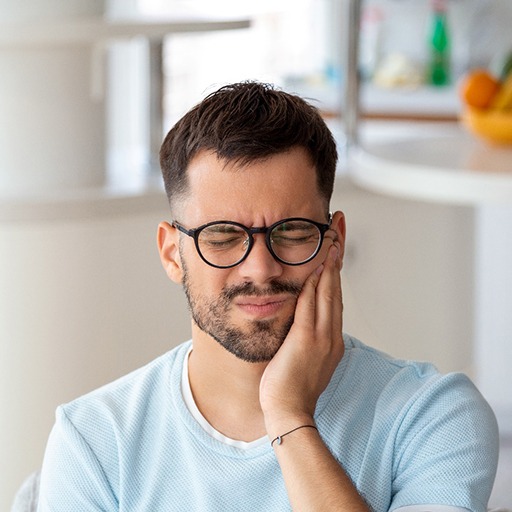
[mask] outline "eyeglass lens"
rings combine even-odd
[[[241,227],[230,223],[216,223],[201,230],[197,238],[198,246],[203,258],[213,265],[224,267],[232,266],[242,260],[250,247],[249,238],[249,233]],[[297,220],[293,221],[286,221],[275,226],[269,234],[267,239],[270,243],[270,249],[277,258],[286,263],[299,264],[308,260],[316,253],[321,242],[321,232],[317,226],[304,220]]]

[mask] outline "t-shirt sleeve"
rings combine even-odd
[[[410,505],[432,504],[456,506],[474,512],[486,512],[496,472],[499,448],[497,423],[492,410],[469,379],[462,374],[451,374],[444,376],[438,376],[422,388],[410,402],[397,435],[393,474],[392,511]]]
[[[80,510],[109,512],[118,510],[118,504],[104,470],[97,456],[83,437],[66,415],[64,408],[57,408],[56,421],[49,438],[44,460],[42,473],[38,512],[61,512],[73,510]]]

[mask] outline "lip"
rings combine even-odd
[[[254,317],[263,318],[276,315],[288,300],[288,297],[279,296],[265,297],[252,297],[240,297],[235,301],[235,305],[244,312]]]

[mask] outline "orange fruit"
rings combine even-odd
[[[466,105],[477,108],[482,109],[489,107],[494,97],[500,88],[500,84],[499,80],[486,70],[482,69],[478,69],[469,72],[462,78],[459,91],[461,99]]]

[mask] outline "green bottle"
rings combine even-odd
[[[428,67],[428,71],[427,82],[435,86],[443,86],[449,84],[451,79],[450,74],[450,48],[449,31],[447,19],[446,4],[444,0],[432,0],[432,29],[430,41],[430,57]]]

